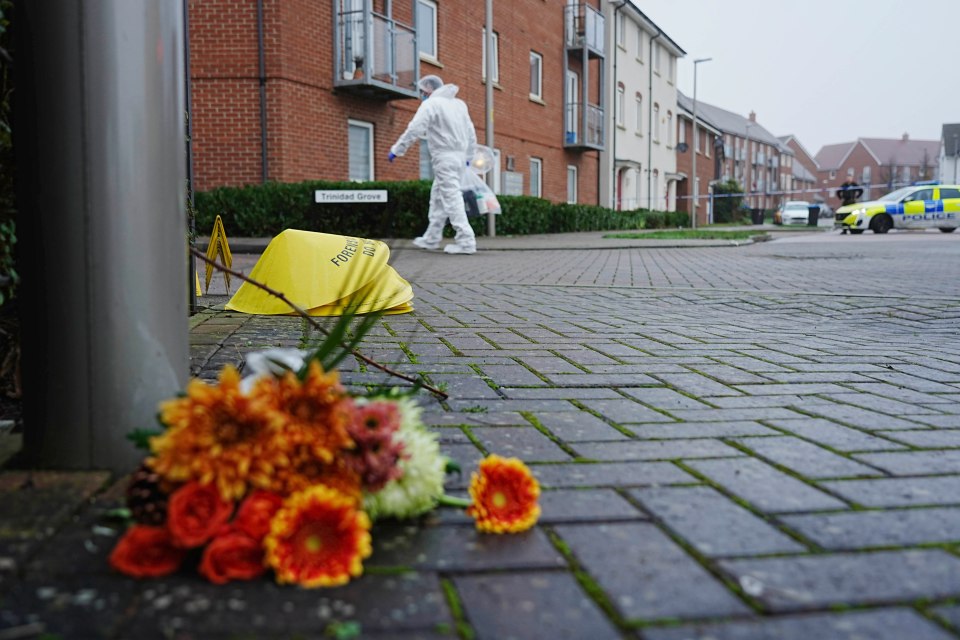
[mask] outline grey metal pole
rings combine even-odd
[[[696,230],[697,226],[697,215],[699,192],[697,174],[697,154],[699,150],[699,137],[697,129],[697,74],[698,64],[709,61],[713,58],[702,58],[694,60],[694,70],[693,113],[693,129],[692,136],[695,148],[693,149],[692,160],[692,171],[693,175],[692,180],[692,195],[693,193],[691,228]]]
[[[18,198],[24,245],[31,248],[22,263],[24,430],[25,463],[42,467],[132,469],[141,457],[124,435],[136,428],[153,428],[157,403],[182,389],[188,373],[187,299],[182,289],[187,277],[183,3],[146,0],[34,0],[17,6],[17,145]]]
[[[493,0],[485,0],[486,54],[485,116],[486,144],[493,152],[495,148],[494,131],[493,71],[495,58],[493,20]],[[496,237],[496,215],[488,212],[487,225],[488,237]],[[494,178],[493,174],[488,174],[488,183],[492,190],[494,183]],[[498,170],[495,162],[491,171]]]

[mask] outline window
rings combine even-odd
[[[659,203],[659,171],[655,169],[653,172],[652,188],[651,193],[652,199],[652,203],[651,207],[655,210],[660,210]]]
[[[424,139],[419,142],[419,169],[420,179],[428,180],[432,180],[434,176],[431,157],[427,141]]]
[[[373,179],[373,125],[370,123],[352,120],[348,120],[349,137],[349,181],[368,181]]]
[[[642,135],[643,113],[642,96],[640,93],[636,93],[635,99],[636,111],[636,125],[635,130],[638,135]]]
[[[906,183],[909,183],[911,178],[911,172],[909,166],[903,166],[901,173],[901,180]]]
[[[707,158],[711,157],[711,151],[712,143],[710,135],[704,135],[704,152]]]
[[[621,13],[618,13],[617,30],[617,45],[622,48],[625,48],[626,44],[626,25],[627,19],[625,15]]]
[[[662,47],[657,43],[655,43],[654,50],[654,71],[659,75],[662,69],[661,64],[662,61],[661,54]]]
[[[645,40],[644,32],[641,26],[638,23],[636,26],[636,43],[637,41],[636,59],[642,63],[643,61],[644,40]]]
[[[933,189],[922,189],[918,191],[905,198],[904,198],[903,202],[924,201],[933,199]]]
[[[695,153],[702,153],[701,146],[701,137],[699,127],[694,125],[693,128],[693,147]]]
[[[493,36],[493,43],[494,47],[493,56],[493,67],[491,75],[493,83],[499,83],[499,46],[498,33],[494,31]],[[481,67],[483,80],[485,81],[487,77],[486,63],[487,57],[487,39],[486,29],[483,27],[482,32],[483,36],[482,41],[482,62]]]
[[[625,127],[625,87],[623,83],[618,83],[615,110],[616,125],[621,128]]]
[[[954,188],[940,188],[940,199],[949,199],[960,198],[960,189]]]
[[[530,160],[530,195],[534,197],[542,197],[542,159],[532,157]]]
[[[831,170],[829,173],[829,179],[832,180],[836,179],[836,172],[835,170]]]
[[[419,52],[422,57],[427,57],[435,60],[438,58],[437,27],[437,4],[432,0],[418,0],[417,5],[417,37]]]
[[[668,110],[667,115],[667,146],[673,147],[673,116],[672,112]]]
[[[530,51],[530,98],[539,100],[542,99],[542,56],[534,51]]]
[[[572,165],[567,165],[567,203],[574,204],[577,202],[577,167]]]
[[[578,95],[579,93],[579,76],[575,71],[567,70],[566,86],[567,102],[565,106],[565,124],[566,140],[568,144],[573,144],[577,142],[577,135],[579,124]]]
[[[672,54],[668,56],[669,61],[668,78],[667,77],[668,82],[672,84],[675,83],[676,59]]]
[[[678,143],[682,144],[686,142],[686,121],[678,118]]]
[[[866,165],[862,170],[861,182],[864,184],[870,184],[872,177],[872,167]]]
[[[659,105],[654,103],[653,110],[653,141],[659,144],[660,138],[660,134]]]

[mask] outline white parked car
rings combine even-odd
[[[806,225],[808,220],[809,210],[808,212],[809,203],[805,201],[785,201],[777,210],[774,215],[774,223],[784,225]]]

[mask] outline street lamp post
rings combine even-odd
[[[698,190],[697,167],[697,154],[699,150],[699,142],[697,118],[697,68],[700,63],[711,61],[713,58],[702,58],[694,60],[694,81],[692,113],[693,119],[693,128],[692,135],[694,146],[692,154],[692,204],[691,227],[694,230],[697,226]]]

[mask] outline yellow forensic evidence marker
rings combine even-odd
[[[390,249],[385,243],[375,240],[289,229],[273,238],[249,274],[250,278],[280,293],[313,316],[337,316],[348,312],[357,313],[384,312],[390,314],[412,312],[413,288],[388,263]],[[252,314],[291,315],[295,313],[284,301],[245,281],[228,303],[226,309]]]

